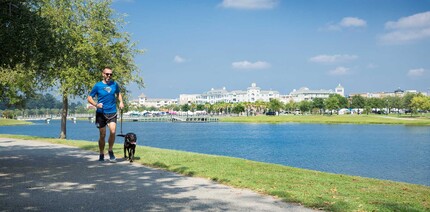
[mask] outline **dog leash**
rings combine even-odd
[[[120,123],[120,134],[116,135],[120,137],[125,137],[125,136],[122,131],[123,117],[123,111],[124,110],[120,109],[120,120],[121,118]]]

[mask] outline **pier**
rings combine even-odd
[[[145,116],[123,116],[123,121],[138,122],[218,122],[220,118],[209,116],[153,116],[149,117]],[[44,115],[37,115],[32,116],[18,116],[16,120],[35,121],[44,121],[48,123],[53,120],[60,120],[62,116]],[[78,119],[85,119],[91,122],[95,122],[95,114],[75,114],[67,116],[67,120],[72,120],[75,124]],[[122,119],[118,113],[118,120]]]
[[[217,122],[220,120],[216,117],[206,116],[164,116],[155,117],[135,116],[137,117],[124,116],[122,121],[142,122]]]

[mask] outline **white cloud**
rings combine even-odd
[[[355,55],[351,55],[345,54],[343,55],[318,55],[313,57],[309,59],[309,61],[317,63],[326,63],[324,64],[338,63],[345,62],[357,59],[359,57]]]
[[[245,60],[246,61],[242,61],[234,62],[232,63],[232,67],[236,69],[265,69],[270,68],[271,65],[268,63],[264,61],[258,61],[253,63]]]
[[[366,21],[355,17],[344,17],[339,24],[339,26],[344,27],[363,27],[367,26],[367,25]]]
[[[225,8],[242,9],[250,10],[267,9],[272,9],[278,5],[279,0],[223,0],[220,6]]]
[[[341,75],[345,75],[349,74],[350,69],[345,67],[338,67],[330,71],[329,72],[330,75],[334,75],[338,76]]]
[[[408,71],[407,75],[410,77],[420,77],[424,75],[426,71],[424,70],[426,69],[420,68],[418,69],[412,69]]]
[[[389,44],[398,44],[405,43],[427,38],[430,38],[430,11],[426,12],[412,15],[407,17],[403,17],[396,21],[390,21],[385,24],[385,28],[390,31],[381,36],[380,39],[382,43]]]
[[[365,27],[367,26],[367,22],[365,20],[355,17],[344,17],[341,21],[335,24],[327,24],[324,28],[325,30],[334,31],[339,31],[345,28],[352,28]]]
[[[430,11],[427,12],[415,14],[411,16],[405,17],[400,18],[399,20],[395,22],[391,21],[386,23],[385,26],[388,29],[401,29],[414,28],[418,28],[429,27],[430,25]]]
[[[178,63],[182,63],[186,61],[184,58],[178,55],[176,55],[173,60],[174,60],[174,62]]]

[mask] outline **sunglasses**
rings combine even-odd
[[[114,74],[112,73],[103,73],[107,76],[112,76]]]

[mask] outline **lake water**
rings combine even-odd
[[[430,186],[430,127],[394,125],[363,125],[341,124],[336,125],[314,124],[253,124],[231,123],[181,123],[159,122],[123,122],[123,132],[133,132],[137,134],[139,145],[209,154],[228,156],[315,170],[336,173],[391,180],[425,185]],[[19,134],[49,137],[58,137],[60,130],[60,121],[53,120],[49,125],[41,121],[29,126],[8,126],[0,127],[0,134]],[[67,138],[92,141],[98,141],[98,131],[94,124],[87,121],[79,121],[75,124],[68,120],[67,127]],[[117,137],[117,143],[123,143],[122,138]],[[120,124],[116,132],[120,132]]]

